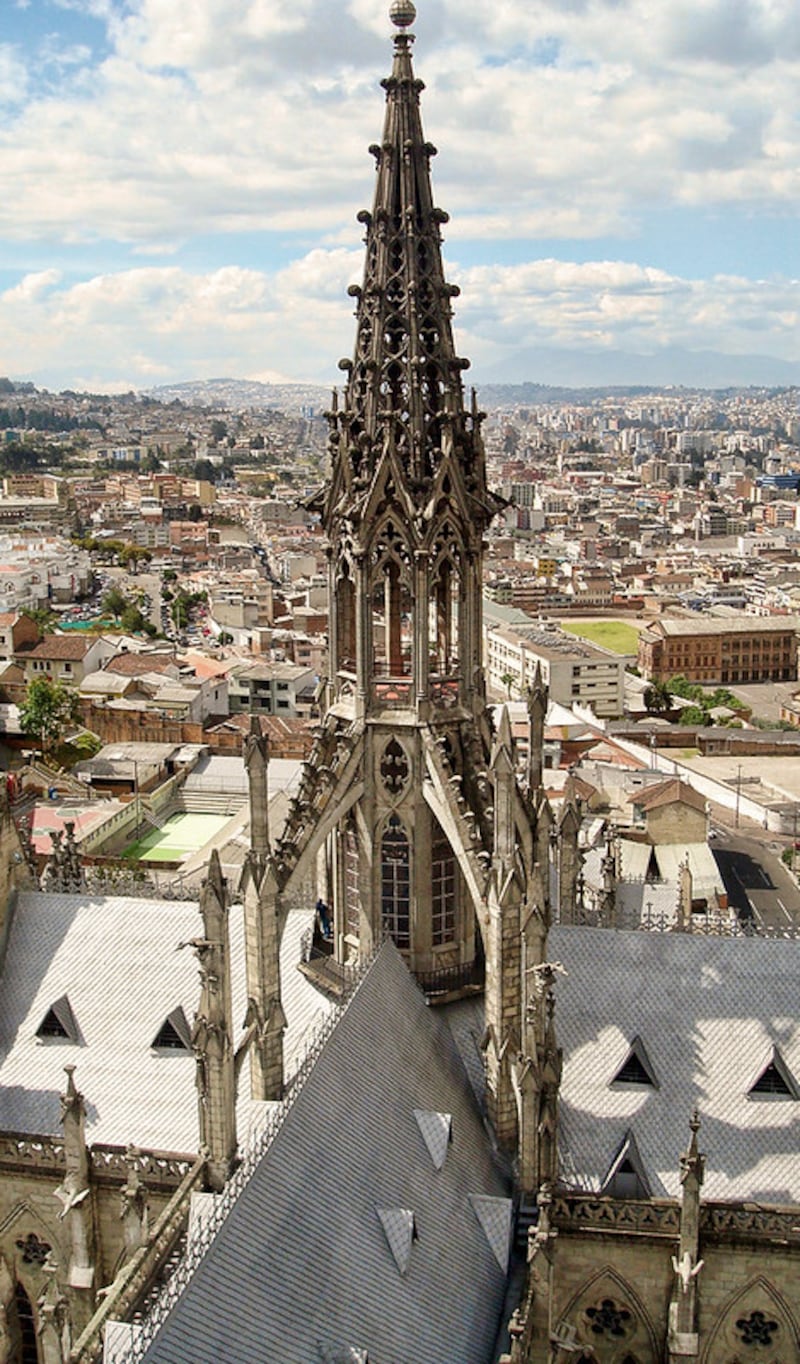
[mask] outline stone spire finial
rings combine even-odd
[[[64,1067],[67,1077],[66,1092],[61,1095],[61,1120],[63,1125],[65,1170],[62,1182],[55,1192],[62,1205],[61,1217],[69,1227],[70,1255],[67,1280],[75,1305],[75,1320],[80,1329],[88,1319],[94,1304],[95,1270],[95,1241],[90,1182],[90,1165],[85,1133],[86,1108],[83,1095],[78,1091],[74,1081],[75,1065],[68,1065]]]
[[[216,848],[210,858],[207,875],[201,889],[200,906],[205,938],[191,941],[200,963],[201,995],[192,1035],[192,1044],[197,1063],[196,1078],[199,1106],[200,1145],[208,1149],[208,1180],[215,1192],[221,1190],[227,1178],[236,1148],[235,1093],[235,1070],[232,1037],[233,1032],[228,919],[227,884]]]
[[[674,1279],[668,1319],[668,1364],[683,1364],[686,1358],[698,1354],[698,1333],[697,1328],[699,1276],[704,1262],[699,1257],[700,1193],[704,1177],[705,1157],[699,1152],[697,1139],[700,1123],[698,1112],[694,1109],[689,1125],[691,1134],[688,1150],[680,1156],[681,1201],[679,1246],[677,1255],[672,1260]]]
[[[542,677],[541,664],[537,662],[533,683],[528,692],[527,703],[529,722],[528,777],[528,788],[531,793],[538,791],[542,783],[544,730],[548,701],[548,691]]]
[[[268,808],[268,781],[269,747],[268,738],[262,731],[259,717],[252,715],[250,721],[250,730],[244,742],[243,758],[249,785],[250,820],[250,849],[259,860],[265,858],[270,850]]]

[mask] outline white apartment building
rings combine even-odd
[[[61,536],[37,536],[26,533],[0,535],[0,609],[6,612],[26,608],[46,607],[53,602],[68,603],[88,592],[92,577],[89,553],[77,548]]]
[[[549,690],[550,698],[566,706],[577,704],[589,707],[599,718],[613,718],[623,715],[625,658],[584,642],[559,630],[532,626],[487,624],[484,631],[484,655],[489,691],[496,697],[523,698],[533,682],[538,664]]]

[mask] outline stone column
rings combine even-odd
[[[139,1164],[140,1153],[136,1147],[129,1146],[126,1151],[127,1180],[120,1192],[120,1218],[123,1224],[124,1248],[124,1258],[126,1263],[147,1240],[149,1228],[149,1213],[147,1191],[141,1179]]]
[[[542,785],[544,728],[548,702],[548,692],[542,678],[541,667],[537,662],[534,681],[528,693],[529,739],[528,762],[528,789],[533,797]]]
[[[248,989],[248,1026],[253,1028],[250,1057],[251,1096],[258,1100],[280,1100],[283,1096],[284,1077],[283,1054],[283,1035],[287,1024],[281,1001],[279,913],[279,892],[271,858],[266,865],[257,892],[249,889],[245,899]]]
[[[249,789],[250,823],[250,849],[260,860],[266,857],[270,850],[268,810],[268,774],[269,754],[268,739],[262,734],[260,723],[256,716],[251,716],[249,733],[245,740],[243,754]]]
[[[578,878],[581,866],[581,856],[578,845],[581,817],[571,777],[565,789],[565,798],[558,825],[559,869],[559,922],[568,923],[573,922],[577,893]]]
[[[485,1058],[487,1082],[487,1104],[498,1142],[502,1146],[512,1150],[517,1140],[517,1102],[512,1081],[512,1069],[519,1047],[521,993],[520,918],[523,887],[517,858],[515,821],[516,785],[514,770],[513,743],[507,709],[503,708],[491,761],[491,773],[494,790],[494,856],[489,880],[485,1010],[486,1021]]]

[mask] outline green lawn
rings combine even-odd
[[[574,635],[605,648],[615,653],[637,656],[639,628],[625,621],[611,620],[586,620],[584,621],[561,621],[561,628],[566,632]]]

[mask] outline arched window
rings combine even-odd
[[[412,562],[405,540],[393,521],[388,520],[376,536],[370,558],[371,568],[370,600],[371,604],[372,670],[375,677],[405,678],[413,673],[413,601],[411,589]]]
[[[15,1286],[15,1297],[14,1306],[18,1331],[16,1352],[12,1346],[11,1358],[15,1364],[38,1364],[39,1359],[36,1330],[31,1302],[25,1289],[18,1281]],[[14,1333],[12,1328],[12,1341]]]
[[[407,950],[410,946],[410,849],[407,836],[398,817],[391,816],[381,842],[381,910],[384,929],[390,934],[398,948]]]
[[[429,608],[429,635],[431,664],[433,671],[444,674],[458,671],[459,648],[461,555],[450,526],[446,525],[434,548],[437,557],[432,575]]]
[[[372,596],[373,646],[374,672],[376,676],[403,677],[412,675],[412,634],[413,626],[411,593],[398,564],[393,560],[388,560],[380,569],[374,583]]]
[[[355,588],[345,565],[344,573],[337,586],[337,620],[338,668],[347,671],[355,671],[356,658]]]
[[[434,829],[432,849],[432,942],[434,946],[446,944],[454,940],[456,932],[457,883],[457,867],[455,855],[449,842],[438,826]]]

